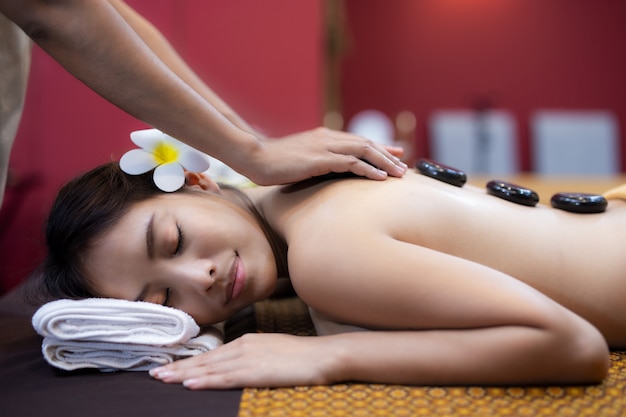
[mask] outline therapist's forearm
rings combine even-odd
[[[121,0],[108,0],[124,18],[132,28],[152,50],[174,73],[214,106],[218,111],[239,128],[245,131],[253,133],[257,137],[260,133],[256,131],[210,88],[206,84],[186,63],[157,28]]]
[[[70,72],[103,97],[135,117],[168,133],[203,151],[224,161],[237,170],[245,169],[246,156],[253,153],[259,145],[258,138],[229,120],[197,91],[186,83],[155,54],[107,0],[22,0],[18,2],[2,0],[0,4],[3,12],[31,36],[35,42]]]

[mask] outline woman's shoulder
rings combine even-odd
[[[389,178],[383,181],[376,181],[350,176],[337,176],[313,179],[295,184],[274,188],[265,193],[262,198],[258,200],[260,209],[273,227],[288,234],[291,229],[302,233],[302,228],[317,235],[323,232],[337,234],[362,224],[374,229],[377,225],[387,225],[391,222],[400,222],[407,216],[414,218],[417,211],[424,211],[420,207],[432,206],[432,200],[448,198],[450,193],[457,190],[441,190],[442,187],[456,188],[417,174],[408,171],[403,178]]]

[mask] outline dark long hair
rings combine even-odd
[[[45,259],[33,275],[33,284],[41,290],[39,298],[30,300],[35,304],[44,302],[50,299],[67,298],[79,299],[99,296],[94,289],[85,267],[84,260],[95,241],[118,222],[129,210],[133,204],[163,194],[153,183],[152,171],[142,175],[127,175],[119,167],[118,163],[112,162],[100,166],[69,182],[60,190],[48,216],[45,235],[47,254]],[[245,204],[262,229],[272,248],[280,277],[288,276],[286,257],[286,243],[275,234],[249,198],[238,189],[229,186],[219,185],[234,191]],[[185,192],[183,187],[179,192]]]
[[[123,173],[116,162],[112,162],[100,166],[72,180],[60,190],[48,216],[45,233],[45,241],[47,248],[47,256],[35,274],[48,298],[84,298],[97,296],[88,280],[83,260],[94,241],[118,222],[134,203],[144,200],[162,193],[154,184],[151,172],[141,175],[134,176]]]

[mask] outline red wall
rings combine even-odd
[[[529,170],[528,119],[534,108],[611,109],[618,117],[623,138],[626,126],[626,1],[614,0],[345,0],[351,43],[343,64],[342,93],[346,121],[360,109],[379,108],[392,117],[404,110],[415,112],[419,125],[416,139],[418,155],[427,155],[426,119],[432,111],[442,108],[469,108],[480,98],[488,98],[495,107],[510,110],[516,116],[520,134],[522,167]],[[205,2],[190,0],[128,0],[158,26],[199,73],[247,119],[273,136],[309,128],[320,124],[321,96],[321,0],[213,0]],[[12,166],[21,176],[38,175],[42,184],[24,195],[8,189],[0,216],[0,292],[14,286],[27,272],[41,255],[40,234],[42,219],[55,192],[62,183],[79,172],[120,155],[131,146],[127,132],[143,126],[84,87],[39,50],[35,49],[27,106],[12,157]],[[17,215],[6,225],[9,209],[19,200],[24,201]],[[622,145],[622,160],[626,162],[626,144]]]
[[[209,2],[178,0],[129,0],[128,2],[156,25],[204,79],[247,120],[271,135],[280,135],[317,126],[321,123],[322,84],[321,5],[318,0],[213,0]],[[57,190],[66,181],[80,172],[112,159],[117,159],[132,146],[128,138],[128,132],[144,127],[143,123],[132,118],[102,99],[67,73],[52,59],[35,47],[25,112],[11,157],[11,168],[21,177],[38,176],[39,184],[27,193],[8,188],[0,215],[0,293],[16,285],[40,259],[42,253],[41,232],[44,217]]]
[[[524,169],[530,169],[528,138],[528,119],[533,110],[539,108],[586,109],[610,109],[618,116],[622,138],[626,129],[626,2],[619,0],[395,0],[345,0],[352,45],[345,58],[343,69],[343,92],[344,116],[347,120],[360,110],[370,108],[380,109],[392,117],[404,109],[414,112],[418,120],[417,149],[421,155],[427,154],[426,119],[433,110],[444,108],[470,108],[481,98],[489,99],[494,107],[510,110],[516,116],[521,143],[521,162]],[[622,142],[622,161],[626,161],[626,144]]]

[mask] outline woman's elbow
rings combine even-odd
[[[607,376],[610,365],[610,354],[607,342],[599,331],[589,323],[580,318],[576,317],[574,325],[567,328],[564,333],[558,332],[554,343],[558,344],[554,350],[558,356],[558,361],[561,365],[560,373],[566,383],[582,384],[599,383]]]
[[[592,383],[600,383],[608,374],[610,366],[610,354],[608,346],[605,340],[597,330],[596,334],[593,338],[589,337],[580,340],[585,346],[580,348],[576,359],[581,369],[581,377]]]

